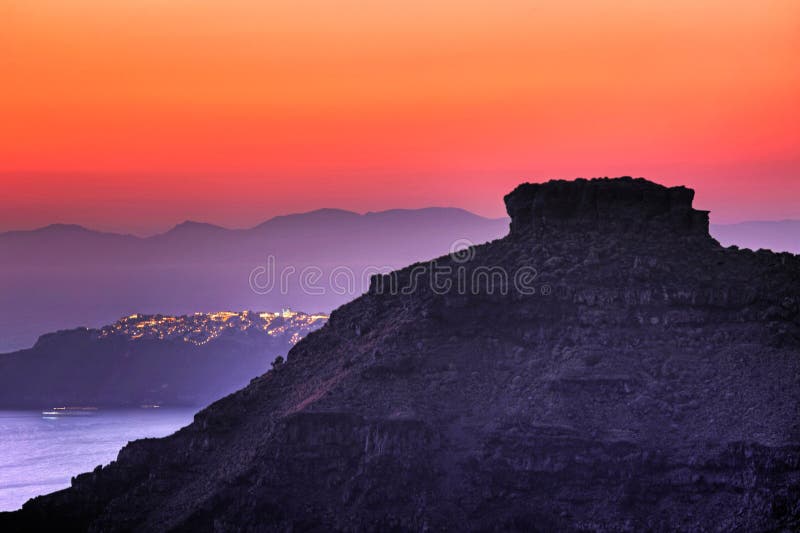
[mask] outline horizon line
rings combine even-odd
[[[239,231],[250,231],[275,220],[288,217],[310,215],[322,212],[334,212],[361,217],[372,215],[378,215],[395,212],[416,212],[430,210],[450,210],[459,211],[487,221],[511,220],[509,216],[499,217],[487,217],[461,207],[434,205],[430,206],[407,208],[391,208],[382,210],[361,212],[348,209],[333,207],[324,207],[303,211],[290,212],[272,216],[252,225],[240,227],[231,227],[211,222],[189,219],[176,222],[164,229],[153,233],[136,233],[132,231],[99,229],[79,222],[72,222],[58,221],[34,227],[0,230],[0,236],[16,233],[32,233],[59,227],[76,229],[98,234],[147,239],[164,235],[186,225],[209,226],[215,229],[234,232]]]

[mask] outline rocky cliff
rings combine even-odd
[[[27,502],[22,511],[0,517],[4,531],[49,526],[96,531],[389,531],[701,531],[774,531],[800,528],[800,257],[724,248],[707,235],[707,213],[692,209],[692,190],[625,178],[523,184],[505,198],[512,221],[509,237],[373,279],[369,292],[335,311],[326,325],[294,346],[285,363],[196,415],[194,423],[169,438],[131,442],[113,464],[76,477],[70,489]]]

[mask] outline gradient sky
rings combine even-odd
[[[502,196],[520,181],[565,177],[629,174],[696,188],[696,207],[711,209],[713,222],[800,217],[800,3],[796,0],[545,1],[299,0],[288,2],[230,0],[0,0],[0,230],[30,228],[54,222],[74,222],[100,229],[152,233],[188,218],[236,227],[252,225],[274,215],[328,206],[362,210],[454,204],[488,216],[503,216]]]

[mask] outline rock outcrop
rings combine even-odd
[[[573,181],[557,180],[541,184],[524,183],[504,198],[511,220],[511,235],[526,237],[532,232],[563,231],[578,231],[582,229],[597,229],[619,233],[638,233],[643,231],[668,232],[680,235],[693,235],[708,239],[708,212],[692,209],[694,191],[685,187],[671,187],[655,186],[647,180],[626,177],[614,179],[578,179]]]
[[[505,198],[512,221],[509,237],[375,279],[368,293],[335,311],[326,325],[297,344],[283,364],[196,415],[194,423],[168,438],[129,443],[114,463],[75,478],[70,489],[29,501],[20,512],[0,517],[3,531],[51,526],[94,531],[440,531],[795,531],[800,527],[800,257],[722,247],[707,235],[707,213],[692,210],[692,191],[626,178],[522,185]]]

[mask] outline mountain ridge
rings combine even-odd
[[[448,209],[346,215],[344,223],[306,215],[281,219],[247,230],[232,230],[192,223],[149,238],[85,232],[63,234],[59,231],[6,234],[0,237],[0,292],[7,297],[0,303],[0,351],[27,347],[42,332],[78,326],[98,326],[135,311],[182,314],[200,309],[295,308],[328,311],[362,292],[361,272],[371,266],[396,268],[426,257],[447,252],[453,242],[465,239],[478,244],[505,234],[508,221],[484,219]],[[293,269],[296,273],[285,291],[278,288],[264,295],[253,291],[248,281],[253,270],[266,268],[271,256],[275,262],[275,274]],[[324,274],[319,283],[324,294],[313,294],[300,286],[299,272],[308,266],[319,268]],[[330,281],[331,272],[338,266],[356,274],[346,294],[339,294]]]
[[[240,228],[231,228],[214,223],[189,219],[180,222],[168,229],[148,235],[139,235],[128,233],[93,229],[81,224],[73,223],[53,223],[30,229],[13,229],[0,232],[0,238],[9,235],[19,235],[69,230],[74,231],[82,231],[95,234],[129,237],[145,240],[166,235],[182,228],[200,228],[238,232],[246,232],[258,229],[275,221],[283,221],[287,219],[313,218],[319,215],[340,215],[351,218],[358,217],[371,217],[402,213],[409,214],[431,212],[454,212],[468,215],[472,218],[490,221],[509,220],[505,217],[486,217],[458,207],[429,206],[417,208],[394,208],[378,211],[368,211],[363,213],[339,208],[322,208],[305,211],[274,216],[254,225]]]
[[[375,212],[369,211],[362,213],[336,208],[322,208],[305,212],[277,215],[253,226],[241,228],[230,228],[212,223],[187,219],[164,231],[144,236],[134,234],[96,230],[79,224],[65,223],[55,223],[27,230],[11,230],[0,232],[0,238],[13,237],[68,231],[110,237],[115,237],[145,241],[176,234],[188,229],[196,230],[200,229],[218,232],[225,231],[239,234],[267,228],[273,223],[302,219],[307,216],[313,218],[319,214],[339,214],[347,218],[385,216],[397,214],[419,214],[432,212],[443,213],[456,213],[470,219],[497,222],[507,222],[511,220],[506,217],[485,217],[461,208],[432,206],[420,208],[395,208]],[[745,220],[737,222],[719,223],[711,223],[709,227],[712,235],[727,246],[734,245],[755,250],[763,248],[778,252],[788,252],[800,254],[800,219],[785,218],[773,220]],[[752,239],[732,230],[749,226],[760,227],[766,231]],[[779,236],[776,244],[770,246],[770,234]],[[785,233],[790,233],[795,236],[781,237]]]

